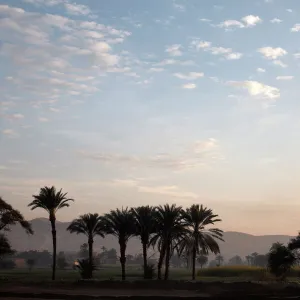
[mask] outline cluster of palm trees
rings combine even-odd
[[[196,258],[199,253],[206,255],[211,252],[216,254],[221,252],[217,241],[222,241],[223,231],[217,228],[210,227],[221,220],[213,211],[201,205],[193,205],[185,210],[180,206],[166,204],[158,207],[144,206],[133,208],[125,208],[112,210],[108,213],[100,216],[98,213],[90,213],[82,215],[72,221],[67,230],[72,233],[83,234],[87,236],[89,249],[89,263],[91,272],[89,277],[92,277],[93,263],[93,245],[95,236],[113,235],[118,239],[120,250],[120,261],[122,272],[122,279],[126,280],[126,249],[129,239],[135,236],[140,238],[143,250],[144,272],[145,278],[148,264],[147,251],[148,247],[155,247],[159,250],[159,255],[157,267],[157,278],[162,280],[162,268],[165,263],[165,268],[164,279],[167,280],[169,276],[169,271],[170,259],[175,250],[180,256],[183,252],[191,254],[192,268],[192,279],[194,280],[196,275],[195,268]],[[56,191],[55,187],[43,187],[38,195],[33,195],[34,200],[29,205],[31,209],[42,208],[48,212],[52,230],[53,244],[53,260],[52,279],[55,280],[56,254],[56,230],[55,223],[57,210],[68,206],[74,200],[67,197],[67,193],[63,193],[62,190]]]

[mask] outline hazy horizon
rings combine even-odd
[[[300,226],[299,177],[300,128],[298,88],[300,50],[296,41],[300,34],[300,2],[295,0],[213,1],[181,0],[124,1],[60,0],[0,0],[0,195],[28,218],[47,217],[46,213],[40,210],[30,211],[27,205],[43,185],[60,187],[77,201],[58,213],[58,220],[69,221],[81,214],[89,212],[103,213],[118,207],[175,203],[184,207],[197,203],[209,207],[223,220],[219,227],[225,231],[235,231],[258,235],[271,234],[297,235]]]

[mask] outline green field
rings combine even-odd
[[[274,279],[271,275],[267,273],[265,269],[257,267],[241,266],[235,267],[223,266],[225,267],[206,268],[197,270],[197,280],[210,281],[249,281],[247,280],[256,281],[266,281]],[[50,281],[51,277],[51,269],[34,269],[30,271],[26,269],[15,269],[11,270],[0,270],[0,281],[29,282],[41,282]],[[94,278],[97,280],[121,280],[121,270],[119,266],[104,266],[100,269],[94,272]],[[75,281],[81,278],[77,270],[57,270],[57,281]],[[191,280],[191,271],[183,268],[178,269],[172,268],[170,270],[170,280]],[[141,280],[143,276],[141,267],[133,266],[127,266],[127,280]],[[300,268],[295,268],[290,272],[289,277],[295,281],[300,274]]]

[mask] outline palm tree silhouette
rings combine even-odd
[[[184,225],[188,228],[189,234],[183,238],[183,247],[191,247],[192,261],[192,279],[195,280],[195,266],[197,254],[200,254],[200,251],[206,255],[210,252],[216,254],[220,253],[220,249],[216,239],[222,241],[223,231],[217,228],[211,228],[207,229],[207,227],[221,221],[221,219],[218,219],[218,215],[213,214],[212,210],[202,206],[198,205],[192,205],[191,207],[186,209],[183,213]]]
[[[93,264],[93,248],[94,238],[97,234],[103,238],[104,238],[104,227],[102,217],[98,215],[100,214],[94,213],[95,214],[90,213],[82,215],[78,218],[73,220],[67,229],[71,233],[83,234],[87,236],[88,237],[89,263],[90,278],[92,278]]]
[[[132,213],[135,220],[135,228],[136,230],[135,235],[140,237],[142,245],[143,255],[144,278],[146,278],[147,260],[147,247],[148,249],[151,234],[153,234],[155,229],[155,221],[154,216],[155,208],[154,208],[150,206],[140,206],[142,207],[132,208]]]
[[[165,204],[167,205],[157,207],[155,214],[155,219],[156,225],[155,232],[150,242],[151,245],[157,245],[158,249],[160,253],[158,264],[158,279],[161,279],[161,271],[164,258],[165,258],[165,274],[164,279],[167,280],[169,275],[169,266],[170,258],[175,247],[175,243],[180,237],[186,233],[184,226],[182,222],[182,207],[180,206]]]
[[[57,245],[56,236],[56,212],[60,209],[65,207],[69,207],[69,202],[74,200],[66,197],[68,193],[62,193],[62,188],[57,192],[55,187],[53,185],[51,188],[46,186],[40,189],[40,193],[37,195],[33,195],[34,200],[28,205],[33,210],[37,208],[41,208],[47,211],[49,215],[49,220],[51,224],[52,231],[53,247],[53,255],[52,276],[52,280],[55,280],[56,266],[56,249]]]
[[[132,212],[127,208],[122,208],[121,210],[117,209],[115,210],[111,210],[110,213],[104,215],[103,220],[105,233],[112,235],[118,238],[120,249],[120,260],[122,271],[122,280],[126,280],[126,272],[125,268],[126,262],[126,249],[128,241],[135,233],[135,221]]]

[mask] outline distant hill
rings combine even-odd
[[[285,235],[268,235],[258,236],[237,232],[224,232],[224,238],[225,242],[220,243],[221,251],[226,260],[235,255],[239,255],[243,258],[247,255],[256,252],[262,254],[266,253],[274,242],[286,243],[293,237]],[[44,218],[39,218],[31,221],[35,234],[32,236],[28,236],[20,226],[14,226],[11,231],[7,233],[8,236],[14,249],[21,251],[34,249],[35,250],[52,250],[52,241],[50,223],[48,219]],[[69,224],[68,222],[61,222],[57,221],[57,235],[58,251],[78,251],[82,243],[86,242],[86,238],[82,235],[71,234],[65,230]],[[116,248],[118,251],[118,245],[117,241],[114,237],[108,236],[103,239],[101,238],[96,238],[95,243],[95,251],[101,251],[101,247],[105,246],[107,248]],[[128,253],[132,254],[141,253],[141,246],[140,241],[136,238],[132,238],[128,244]]]

